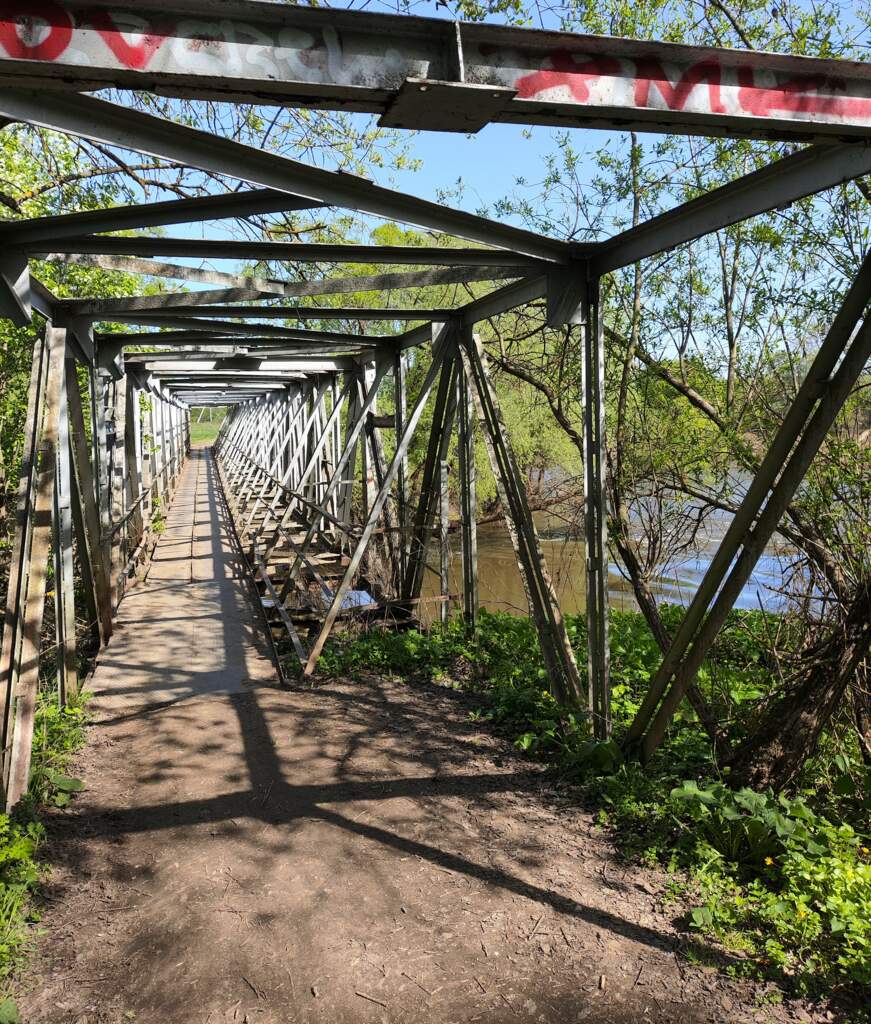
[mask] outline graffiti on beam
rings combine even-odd
[[[569,95],[579,102],[602,106],[627,107],[762,117],[798,115],[865,122],[871,117],[871,97],[846,96],[847,84],[844,79],[811,75],[776,81],[771,73],[758,72],[747,66],[725,67],[718,61],[709,58],[680,69],[671,68],[655,60],[619,61],[609,57],[579,58],[563,50],[550,55],[547,68],[521,76],[515,83],[519,99],[560,101]],[[757,81],[757,75],[770,81]]]
[[[446,78],[449,74],[438,64],[444,55],[428,40],[406,40],[401,49],[387,42],[379,53],[352,32],[343,37],[329,27],[310,32],[291,27],[221,18],[166,17],[147,5],[94,8],[71,0],[0,0],[0,57],[64,66],[181,76],[223,78],[231,89],[235,79],[251,84],[266,83],[279,94],[282,85],[350,87],[373,90],[397,90],[407,78]],[[688,64],[663,63],[655,59],[584,55],[561,49],[541,56],[485,45],[464,54],[467,83],[514,88],[519,100],[551,105],[580,105],[617,111],[639,109],[789,120],[823,121],[865,125],[871,123],[871,97],[867,83],[822,76],[793,77],[711,57]]]

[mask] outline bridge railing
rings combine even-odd
[[[145,386],[133,376],[100,372],[92,365],[80,366],[67,331],[47,321],[35,341],[0,654],[0,691],[3,701],[2,732],[2,779],[7,810],[16,804],[27,788],[39,690],[53,689],[62,704],[78,693],[82,669],[111,637],[119,602],[136,579],[163,524],[189,445],[189,412],[187,406]],[[53,617],[54,643],[47,636]]]

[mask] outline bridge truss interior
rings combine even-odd
[[[90,622],[94,647],[110,642],[115,610],[161,523],[189,445],[191,407],[227,407],[214,452],[237,531],[271,630],[310,676],[335,625],[360,619],[406,628],[417,624],[426,572],[436,572],[441,616],[456,605],[474,630],[478,607],[474,437],[483,437],[555,699],[588,710],[591,733],[602,741],[610,736],[602,277],[654,254],[871,172],[871,93],[867,68],[850,64],[390,16],[239,2],[221,4],[221,26],[194,32],[183,19],[216,17],[200,0],[179,1],[150,43],[141,26],[152,14],[118,4],[51,1],[36,32],[31,15],[1,15],[0,117],[99,142],[120,155],[134,151],[239,181],[239,189],[220,194],[3,222],[0,226],[0,316],[37,328],[0,666],[5,701],[2,744],[7,805],[26,791],[47,590],[53,594],[61,700],[78,688],[77,616]],[[763,168],[602,242],[577,243],[558,240],[251,147],[87,94],[106,85],[178,96],[377,112],[386,126],[474,132],[492,121],[786,139],[807,145]],[[577,666],[500,408],[482,339],[493,319],[533,303],[544,308],[548,327],[573,327],[582,356],[588,654],[583,671]],[[721,625],[871,353],[867,320],[871,263],[857,275],[652,684],[626,742],[646,758],[654,751]],[[432,231],[430,246],[330,244],[189,236],[188,226],[317,208],[354,211]],[[152,286],[133,296],[58,298],[40,281],[31,261],[94,266],[136,274]],[[478,297],[450,308],[390,304],[390,294],[474,281]],[[449,473],[460,499],[461,593],[452,596],[447,563]],[[198,268],[204,258],[284,266],[280,280]],[[425,423],[425,457],[416,481],[409,476],[408,451]],[[333,307],[336,295],[383,295],[381,305]],[[252,40],[254,24],[261,57],[239,70],[239,50]],[[362,277],[337,267],[377,263],[384,271]],[[202,65],[203,38],[225,63]],[[288,59],[295,38],[306,38],[306,59]],[[295,273],[302,267],[333,268],[319,277]],[[182,225],[177,237],[146,231]]]

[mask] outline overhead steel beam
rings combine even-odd
[[[198,334],[205,333],[214,336],[243,335],[255,335],[265,339],[287,339],[294,340],[321,339],[327,337],[344,341],[367,342],[367,337],[363,335],[332,331],[324,332],[301,328],[289,328],[267,324],[228,322],[191,318],[179,318],[153,319],[144,314],[136,323],[143,326],[163,326],[177,328],[177,330],[146,333],[135,336],[149,338],[153,343],[160,344],[169,343],[165,340],[178,335],[191,335],[198,344]],[[383,340],[375,335],[368,339],[375,343]],[[97,337],[102,339],[109,336],[98,332]]]
[[[201,284],[218,284],[236,290],[234,300],[256,299],[266,295],[279,296],[285,294],[282,281],[250,277],[244,275],[169,263],[161,261],[124,256],[59,253],[52,253],[43,259],[50,262],[86,266],[95,268]],[[207,295],[203,301],[216,301]]]
[[[202,387],[209,390],[226,390],[230,392],[237,390],[242,391],[273,391],[282,388],[286,381],[282,380],[276,384],[269,386],[268,384],[252,383],[243,381],[222,383],[220,389],[216,389],[213,382],[203,382]],[[184,382],[183,390],[192,391],[200,389],[200,385],[195,381]],[[165,383],[161,377],[160,383],[162,387],[167,388],[173,387],[171,383]],[[287,383],[292,383],[288,379]]]
[[[568,244],[447,207],[438,203],[404,195],[350,174],[314,167],[284,156],[88,96],[73,93],[4,89],[0,95],[0,116],[6,115],[29,123],[231,177],[260,186],[274,188],[323,203],[431,229],[479,243],[508,249],[534,258],[561,260],[572,252]]]
[[[365,321],[414,321],[445,320],[458,311],[446,308],[398,308],[305,306],[295,305],[229,305],[205,305],[194,307],[182,317],[174,308],[138,313],[113,312],[111,319],[115,322],[154,325],[163,325],[175,321],[186,325],[196,323],[198,318],[204,317],[300,320],[342,320],[349,319]]]
[[[133,264],[152,263],[131,257],[95,256],[71,256],[62,257],[65,261],[193,281],[209,283],[225,283],[232,286],[223,291],[175,293],[108,299],[66,300],[61,306],[69,315],[98,317],[115,313],[167,309],[183,309],[224,300],[231,302],[257,298],[267,294],[279,294],[286,297],[357,293],[395,290],[480,281],[494,281],[517,278],[521,272],[515,269],[499,267],[449,267],[342,278],[324,278],[295,282],[265,281],[258,279],[166,264],[153,264],[166,269],[169,273],[134,268]]]
[[[117,207],[29,219],[0,225],[0,240],[5,245],[31,246],[50,238],[56,241],[91,233],[142,228],[252,216],[318,207],[322,204],[305,199],[298,199],[274,189],[258,189],[247,191]]]
[[[96,335],[95,340],[101,346],[118,345],[124,347],[149,345],[172,346],[240,346],[243,342],[249,350],[254,346],[265,345],[271,350],[289,346],[294,347],[292,343],[335,346],[372,347],[393,341],[390,337],[367,336],[327,332],[319,332],[288,329],[286,333],[279,335],[258,335],[249,337],[236,333],[225,335],[218,332],[176,331],[138,333],[107,333]]]
[[[190,353],[162,353],[127,353],[124,357],[125,366],[133,366],[158,374],[165,369],[172,373],[181,364],[192,370],[200,370],[207,372],[228,364],[249,365],[255,364],[268,371],[278,373],[296,371],[313,374],[348,370],[355,366],[351,359],[342,357],[330,358],[302,355],[289,359],[236,356],[227,358],[220,356],[207,358],[211,354],[202,352]]]
[[[601,244],[589,257],[592,276],[598,276],[715,231],[867,174],[871,173],[871,145],[815,145],[727,184],[624,232]]]
[[[437,246],[389,246],[346,244],[342,245],[238,240],[215,240],[130,236],[87,235],[65,238],[42,239],[31,244],[22,245],[23,250],[35,257],[51,260],[70,253],[85,254],[125,255],[141,257],[165,256],[186,258],[273,261],[296,263],[356,263],[490,267],[513,267],[529,272],[537,268],[541,273],[541,262],[520,254],[502,250],[441,247]]]
[[[181,383],[201,384],[206,383],[247,383],[256,384],[281,383],[285,381],[306,376],[299,373],[272,373],[264,371],[255,371],[251,372],[241,371],[186,371],[182,368],[172,371],[163,370],[159,374],[160,380],[166,386],[177,386]]]
[[[547,276],[526,278],[498,289],[455,309],[447,319],[454,320],[464,327],[472,328],[482,320],[497,316],[517,307],[544,297],[547,291]],[[432,339],[431,326],[428,324],[405,332],[397,337],[397,344],[404,349],[428,343]]]
[[[10,83],[62,89],[130,88],[175,96],[382,113],[382,123],[409,128],[474,131],[491,121],[749,136],[767,138],[868,137],[871,126],[871,73],[866,63],[630,40],[365,12],[222,0],[174,0],[171,11],[154,0],[52,0],[38,5],[8,4],[2,16],[0,74]]]

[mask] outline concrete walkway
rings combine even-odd
[[[236,693],[248,684],[277,678],[260,625],[252,613],[251,594],[244,579],[211,453],[206,449],[193,449],[186,464],[144,582],[130,592],[121,603],[116,630],[90,684],[100,710],[122,703],[127,708],[140,702],[161,703],[207,693]]]

